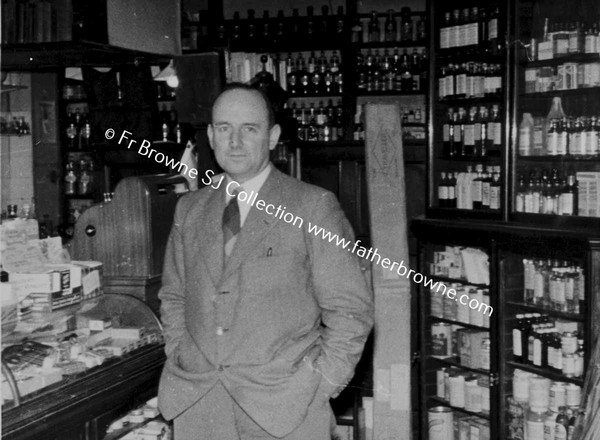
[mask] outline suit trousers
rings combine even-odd
[[[220,381],[201,399],[174,419],[174,440],[272,440],[276,439],[291,440],[330,440],[335,424],[335,419],[328,400],[322,401],[316,399],[310,404],[305,420],[289,434],[281,438],[272,436],[255,423],[232,398]]]

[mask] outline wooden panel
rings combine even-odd
[[[155,175],[125,178],[117,186],[113,201],[93,206],[84,212],[76,223],[72,249],[72,253],[76,259],[103,261],[104,266],[104,277],[115,276],[150,277],[161,273],[164,252],[178,196],[173,190],[172,185],[186,182],[183,176]],[[85,232],[92,227],[95,231],[91,236]]]

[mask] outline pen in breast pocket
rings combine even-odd
[[[266,256],[269,257],[273,256],[272,255],[272,249],[270,246],[267,251],[267,252]]]

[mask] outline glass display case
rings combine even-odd
[[[511,203],[513,220],[546,224],[562,227],[581,227],[593,229],[600,225],[600,201],[598,189],[600,184],[600,37],[598,33],[600,10],[595,0],[576,0],[566,8],[564,3],[550,0],[516,1],[516,26],[518,39],[521,43],[514,52],[515,79],[514,118],[513,124],[516,140],[513,146],[513,167]]]
[[[431,105],[432,136],[429,147],[429,192],[428,215],[438,217],[502,219],[506,209],[505,203],[508,150],[508,92],[510,85],[508,57],[509,49],[505,41],[509,28],[510,2],[499,2],[485,3],[473,0],[454,5],[431,3],[431,16],[433,23],[433,33],[431,52],[435,54],[430,65],[430,71],[434,73],[432,82]]]
[[[20,438],[39,438],[39,434],[54,434],[61,438],[74,438],[77,433],[92,429],[101,433],[112,419],[141,399],[153,397],[164,358],[162,338],[162,327],[157,317],[144,302],[132,296],[120,294],[105,294],[52,312],[31,314],[18,321],[12,330],[4,328],[2,339],[2,422],[3,439]]]
[[[454,433],[490,431],[490,439],[515,440],[543,438],[544,425],[553,426],[565,419],[573,424],[586,397],[585,391],[593,377],[587,377],[590,353],[598,338],[599,311],[597,294],[600,286],[600,248],[597,236],[591,237],[582,232],[564,231],[559,236],[553,228],[475,221],[417,219],[411,226],[419,241],[419,271],[426,276],[419,287],[420,353],[420,379],[417,391],[421,404],[421,431],[423,440],[438,438],[440,433],[452,438]],[[466,266],[481,267],[486,258],[489,264],[489,280],[474,277],[481,271],[466,270]],[[472,255],[481,255],[479,261]],[[541,431],[541,437],[533,435]]]

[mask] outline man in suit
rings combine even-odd
[[[226,173],[214,177],[208,186],[182,197],[177,206],[165,256],[162,288],[159,293],[167,356],[159,388],[159,406],[165,418],[174,420],[175,439],[200,439],[221,440],[244,439],[330,440],[333,418],[328,399],[337,396],[351,378],[373,324],[373,301],[357,259],[353,253],[307,231],[308,221],[349,240],[354,239],[351,227],[332,193],[289,177],[275,169],[269,162],[269,153],[277,144],[280,133],[267,98],[259,91],[243,85],[233,85],[223,91],[214,103],[207,137],[217,160]],[[287,222],[273,212],[276,206],[302,219],[303,224]],[[259,194],[254,205],[235,195],[235,188]]]

